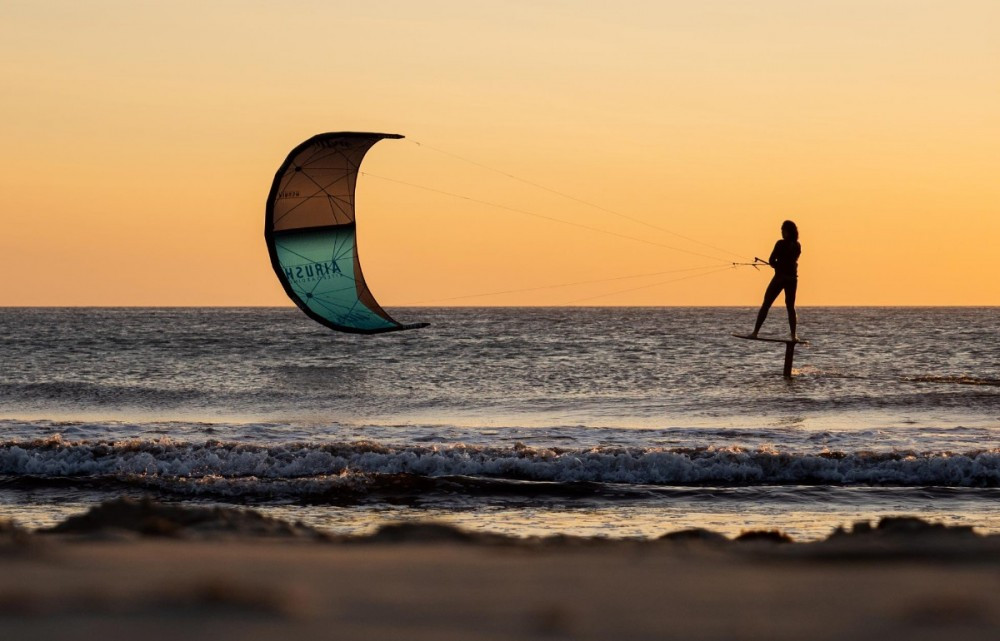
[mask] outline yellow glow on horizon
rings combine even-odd
[[[784,218],[796,220],[802,233],[800,305],[1000,305],[996,248],[1000,231],[1000,47],[1000,4],[991,1],[685,2],[400,2],[363,3],[172,2],[10,2],[0,7],[0,108],[1,270],[0,305],[289,305],[270,268],[262,239],[264,201],[274,172],[291,147],[321,131],[380,131],[405,134],[408,140],[379,142],[367,156],[358,188],[359,249],[369,286],[383,305],[757,305],[769,274],[745,268],[691,279],[679,270],[738,259],[435,152],[431,146],[742,256],[767,256]],[[484,201],[713,256],[709,259],[477,203]],[[546,289],[531,288],[660,272],[660,276]],[[482,298],[458,298],[507,289],[521,292]],[[464,200],[376,176],[470,197]]]

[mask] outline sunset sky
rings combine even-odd
[[[801,232],[800,305],[1000,305],[1000,3],[995,0],[513,1],[87,1],[4,0],[0,5],[0,217],[0,305],[289,305],[270,265],[263,241],[264,203],[275,171],[291,148],[319,131],[377,131],[407,136],[377,143],[365,161],[357,195],[358,246],[369,286],[383,305],[757,305],[770,271],[726,268],[729,262],[767,256],[786,217],[797,221]]]

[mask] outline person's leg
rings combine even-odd
[[[796,331],[797,325],[797,317],[795,309],[795,303],[797,287],[797,279],[789,281],[785,285],[785,302],[787,310],[790,333],[792,340],[797,340],[797,335]]]
[[[781,291],[784,285],[777,278],[773,278],[766,289],[762,305],[757,317],[754,329],[751,336],[756,337],[762,326],[767,316],[769,309]]]

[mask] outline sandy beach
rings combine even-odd
[[[681,531],[648,542],[573,538],[521,539],[469,533],[436,524],[390,525],[366,537],[338,537],[241,510],[177,507],[125,500],[105,505],[46,532],[30,532],[6,523],[0,530],[0,619],[5,638],[26,640],[77,637],[116,639],[261,639],[277,637],[359,639],[994,639],[1000,629],[1000,538],[903,518],[839,532],[819,543],[793,543],[773,532],[748,534],[733,540],[705,531]]]

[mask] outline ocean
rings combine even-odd
[[[246,506],[338,533],[366,533],[389,521],[430,520],[520,536],[561,534],[650,538],[686,527],[705,527],[731,536],[750,529],[779,529],[802,541],[823,538],[838,526],[903,513],[1000,534],[1000,308],[801,308],[798,333],[811,343],[797,348],[793,379],[782,378],[783,345],[734,339],[752,328],[755,308],[415,308],[390,310],[400,321],[430,321],[427,329],[368,336],[333,333],[292,308],[0,308],[0,516],[33,528],[46,527],[111,497],[148,495],[165,502]],[[764,332],[787,333],[783,309],[775,308]]]

